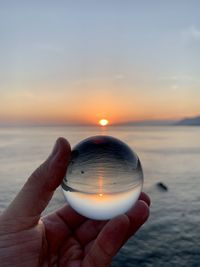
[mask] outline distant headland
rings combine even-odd
[[[140,121],[132,121],[122,122],[114,124],[113,125],[113,126],[117,125],[115,126],[170,126],[175,124],[177,122],[173,120],[142,120]]]
[[[189,117],[178,120],[148,120],[136,121],[132,121],[124,122],[116,124],[116,125],[121,126],[200,126],[200,116],[197,116],[193,117]]]
[[[185,118],[177,122],[176,125],[195,126],[200,126],[200,116],[195,116],[197,117],[193,117]]]

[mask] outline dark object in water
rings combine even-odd
[[[157,185],[159,188],[165,191],[168,191],[168,187],[163,183],[162,182],[158,182]]]

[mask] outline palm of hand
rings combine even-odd
[[[103,227],[107,223],[104,222],[89,220],[79,215],[67,206],[62,209],[51,215],[44,217],[41,222],[43,229],[42,255],[40,257],[41,266],[67,266],[71,267],[88,266],[100,266],[97,262],[97,265],[92,258],[90,253],[91,253],[95,243],[97,236]]]
[[[19,221],[15,223],[14,229],[17,223],[19,227],[16,233],[9,233],[10,229],[5,235],[0,235],[0,245],[1,249],[0,254],[1,263],[5,266],[18,266],[23,267],[27,266],[32,267],[41,266],[77,266],[81,266],[81,261],[87,253],[88,248],[91,246],[90,240],[96,236],[104,222],[99,222],[87,220],[73,211],[69,207],[65,207],[57,212],[43,218],[34,226],[26,229],[27,222],[21,224],[22,229]],[[66,222],[62,216],[63,216],[65,212],[71,215]],[[88,226],[91,230],[83,233]],[[1,227],[5,222],[1,219]],[[3,249],[6,249],[6,253],[4,253]],[[8,224],[12,225],[13,221]]]
[[[58,211],[39,220],[34,226],[30,225],[33,219],[20,222],[15,222],[12,228],[13,222],[9,223],[8,233],[5,226],[4,231],[7,235],[0,235],[0,258],[2,262],[2,266],[39,267],[56,266],[63,267],[106,267],[110,265],[113,257],[128,238],[134,234],[141,225],[147,218],[147,205],[143,203],[149,199],[142,193],[141,198],[137,203],[135,207],[131,209],[128,213],[117,217],[109,221],[96,221],[87,219],[78,214],[68,206],[66,206]],[[17,233],[11,233],[10,229],[17,229]],[[3,251],[1,244],[4,244]],[[1,227],[5,224],[1,223]]]

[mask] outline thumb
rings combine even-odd
[[[36,169],[27,181],[19,193],[2,215],[4,219],[12,220],[12,218],[15,222],[17,218],[19,222],[20,221],[28,221],[29,226],[33,225],[38,222],[41,213],[45,208],[49,202],[52,197],[55,190],[60,184],[66,172],[67,167],[70,157],[71,150],[69,144],[66,139],[60,137],[57,141],[51,154],[47,159],[40,167]]]

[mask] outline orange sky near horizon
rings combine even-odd
[[[189,2],[182,6],[179,1],[163,1],[159,4],[155,1],[128,1],[125,6],[123,1],[91,1],[91,3],[83,1],[62,1],[59,5],[56,1],[44,2],[39,1],[19,3],[0,2],[0,25],[4,25],[0,30],[0,124],[97,124],[100,119],[105,118],[112,124],[131,121],[152,120],[176,120],[191,116],[196,116],[200,114],[200,55],[199,51],[200,37],[200,27],[199,4]]]
[[[59,90],[55,88],[50,90],[40,90],[39,92],[32,90],[21,90],[11,94],[7,94],[1,97],[2,102],[0,108],[0,121],[15,123],[32,124],[81,124],[97,124],[100,119],[105,118],[109,120],[111,125],[117,123],[129,121],[152,120],[160,119],[164,120],[173,119],[179,119],[185,116],[195,116],[198,112],[198,98],[190,100],[184,96],[179,95],[179,99],[172,94],[163,97],[161,92],[157,91],[155,97],[152,91],[134,90],[131,93],[129,88],[116,88],[112,85],[102,85],[103,90],[97,86],[92,91],[90,87],[94,88],[94,83],[83,90],[76,87],[69,91],[65,90]],[[196,111],[195,108],[195,101],[196,103]]]

